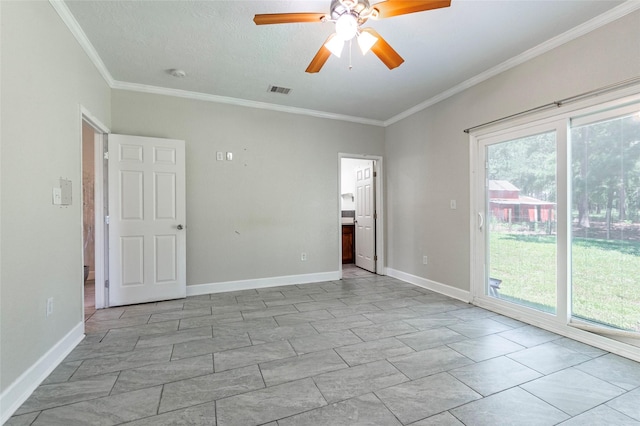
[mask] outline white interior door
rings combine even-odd
[[[186,217],[185,194],[185,158],[184,141],[111,134],[108,141],[109,161],[108,171],[109,203],[109,305],[114,306],[186,297],[186,240],[185,221]]]
[[[356,217],[355,229],[356,237],[356,265],[372,272],[376,272],[375,242],[375,195],[374,163],[372,160],[368,165],[363,168],[356,170],[356,209],[355,213]]]

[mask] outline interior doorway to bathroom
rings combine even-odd
[[[105,157],[104,150],[109,129],[96,118],[87,110],[81,106],[80,125],[81,182],[82,228],[83,278],[80,287],[84,306],[84,317],[85,321],[91,317],[96,309],[106,308],[106,292],[105,283],[108,278],[108,274],[105,267],[108,260],[106,241],[105,208]]]
[[[95,240],[95,145],[96,131],[87,121],[82,120],[82,192],[83,214],[83,254],[84,264],[83,268],[84,276],[84,304],[85,320],[91,317],[96,310],[95,297]]]
[[[339,208],[340,224],[339,228],[340,267],[341,277],[351,277],[355,273],[377,274],[384,275],[384,262],[382,249],[384,236],[382,214],[382,158],[374,156],[354,156],[343,154],[340,157],[339,189],[340,193]]]

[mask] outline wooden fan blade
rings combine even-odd
[[[253,18],[256,25],[278,24],[291,23],[305,23],[322,22],[322,19],[327,15],[323,13],[281,13],[277,14],[258,14]]]
[[[371,51],[390,69],[393,69],[401,65],[405,61],[374,29],[370,28],[365,28],[361,30],[370,34],[378,38],[377,42],[371,47]]]
[[[377,19],[381,19],[396,16],[413,13],[447,7],[451,5],[451,0],[388,0],[374,5],[373,8],[378,11]]]
[[[314,57],[310,63],[306,70],[307,73],[318,73],[331,55],[331,52],[324,45],[329,42],[335,35],[335,33],[328,37]]]

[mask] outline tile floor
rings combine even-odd
[[[640,364],[496,314],[388,277],[353,271],[362,275],[337,281],[197,296],[179,300],[99,310],[86,321],[87,337],[42,384],[6,424],[10,425],[265,425],[273,426],[306,425],[610,425],[640,424]]]

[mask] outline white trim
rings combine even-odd
[[[343,121],[384,127],[383,121],[365,118],[332,113],[254,101],[189,91],[118,81],[114,79],[85,33],[63,0],[48,0],[56,11],[111,89],[115,89],[164,95],[246,107],[271,110],[282,112]]]
[[[109,133],[109,128],[99,120],[84,106],[80,105],[80,151],[82,152],[83,141],[82,128],[82,122],[85,121],[94,128],[95,134],[94,147],[94,257],[95,305],[96,310],[108,307],[104,284],[106,274],[105,269],[106,265],[105,258],[106,255],[104,213],[105,209],[104,202],[104,194],[105,190],[104,177],[104,162],[103,158],[104,146],[104,136]],[[84,285],[82,285],[82,300],[84,300]]]
[[[626,105],[624,103],[612,105],[611,108],[607,108],[601,111],[586,113],[580,116],[571,116],[571,128],[580,127],[593,124],[601,121],[610,120],[616,118],[620,118],[632,115],[637,116],[639,110],[638,101],[637,99],[635,102],[631,102]],[[640,83],[636,85],[640,90]]]
[[[440,102],[478,84],[526,62],[547,52],[573,40],[640,9],[640,1],[633,0],[629,0],[624,3],[586,22],[540,44],[502,63],[455,86],[407,110],[383,122],[386,127]]]
[[[574,317],[568,319],[567,326],[573,327],[593,333],[605,336],[620,337],[629,339],[640,343],[640,335],[638,332],[619,329],[611,328],[604,325],[583,320]]]
[[[221,96],[119,81],[114,80],[99,55],[75,18],[63,0],[48,0],[96,67],[110,88],[124,90],[165,95],[254,108],[264,109],[309,116],[386,127],[412,115],[510,69],[545,53],[559,46],[575,39],[629,14],[640,9],[640,1],[630,0],[586,22],[563,33],[524,52],[435,96],[384,121],[280,105]]]
[[[104,137],[106,133],[102,133],[94,128],[95,133],[94,136],[94,275],[95,309],[101,309],[107,307],[104,284],[106,275],[105,271],[106,265],[106,239],[104,217],[105,206],[104,199],[105,190],[104,175],[104,160],[103,156],[104,148]]]
[[[337,271],[316,273],[263,278],[244,280],[212,283],[191,285],[187,285],[186,289],[187,293],[187,297],[192,296],[215,293],[262,288],[274,287],[286,285],[304,284],[331,281],[335,281],[340,279],[340,271]]]
[[[113,89],[163,95],[196,100],[240,106],[252,108],[269,110],[287,113],[356,123],[384,127],[384,121],[365,118],[332,113],[289,106],[222,96],[197,92],[133,83],[115,81],[111,87]]]
[[[446,284],[441,283],[390,268],[386,268],[387,275],[389,276],[426,289],[434,291],[439,293],[470,304],[471,298],[471,293],[468,291],[459,289]]]
[[[83,119],[89,123],[95,129],[103,133],[108,133],[110,132],[109,128],[105,125],[86,108],[82,105],[80,105],[80,112]]]
[[[58,342],[49,349],[40,359],[20,375],[11,385],[0,394],[0,424],[4,424],[27,399],[34,391],[67,356],[78,344],[84,337],[84,323],[80,322],[75,326]]]
[[[70,31],[109,86],[112,87],[115,81],[92,44],[79,24],[63,0],[49,0],[49,2],[56,11]]]
[[[377,255],[376,272],[379,275],[386,275],[385,259],[386,245],[385,237],[386,233],[385,229],[385,213],[386,209],[384,196],[385,192],[384,188],[385,178],[383,157],[380,156],[376,158],[376,167],[377,179],[375,188],[376,190],[376,212],[377,216],[376,225],[376,257]]]

